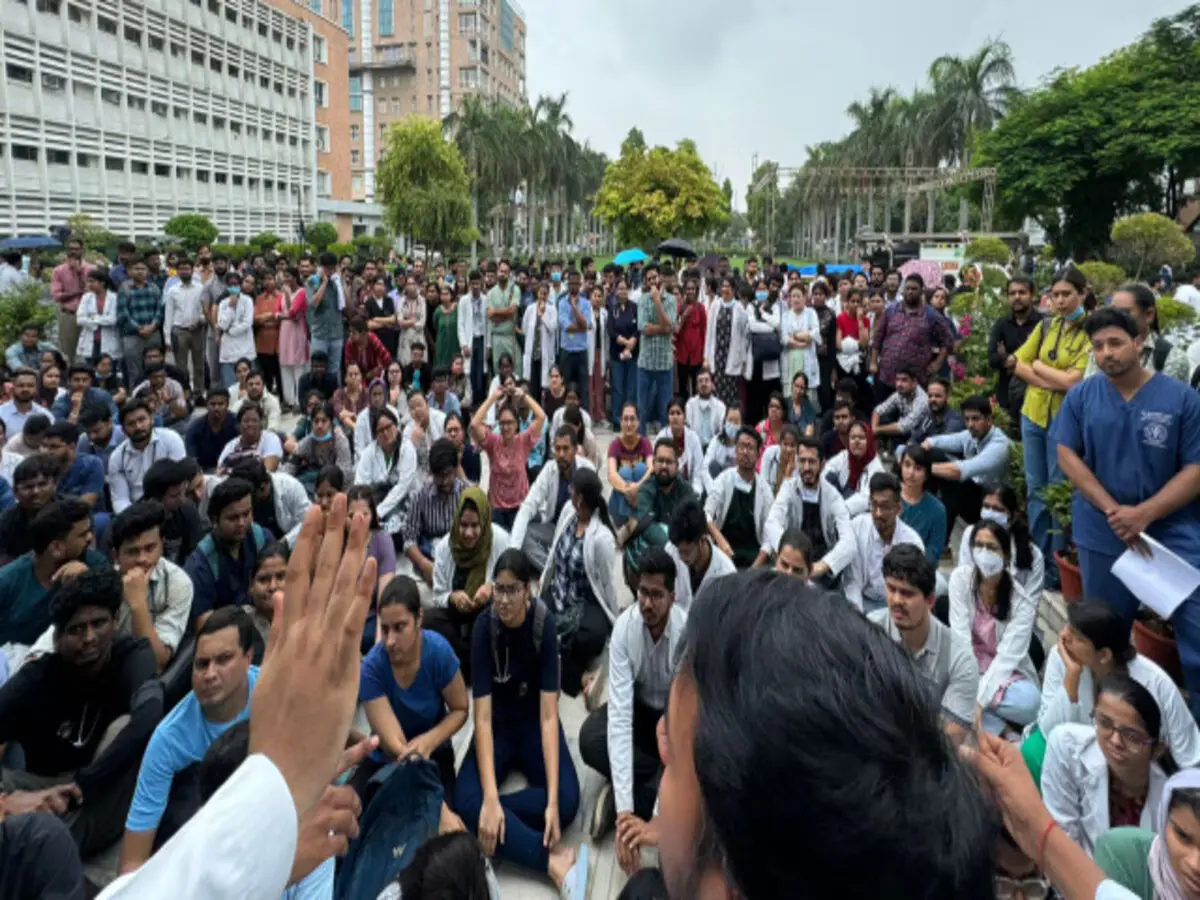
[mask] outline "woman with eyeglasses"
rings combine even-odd
[[[357,460],[354,484],[369,485],[374,489],[378,505],[378,513],[388,534],[397,534],[402,526],[402,509],[417,481],[418,469],[416,450],[410,442],[402,440],[398,417],[388,406],[374,411],[373,433],[375,438]]]
[[[471,644],[475,731],[473,745],[462,765],[456,788],[456,807],[469,829],[477,833],[486,853],[547,875],[570,898],[586,896],[587,853],[582,851],[577,864],[575,851],[561,842],[562,834],[579,811],[579,783],[559,717],[559,645],[554,616],[530,589],[535,573],[522,551],[511,548],[498,559],[492,571],[492,604],[481,612],[474,625]],[[528,788],[501,795],[498,787],[512,771],[520,771],[528,780]]]
[[[347,480],[353,480],[354,466],[349,441],[343,430],[335,425],[335,416],[332,405],[318,400],[309,418],[309,431],[295,446],[293,451],[284,464],[284,471],[300,480],[310,491],[314,489],[318,473],[328,466],[335,466],[343,472]]]
[[[1150,691],[1124,673],[1112,673],[1100,682],[1091,725],[1064,724],[1050,735],[1040,784],[1046,808],[1068,836],[1092,856],[1099,838],[1114,827],[1136,826],[1154,830],[1159,827],[1159,806],[1167,776],[1158,760],[1164,749],[1161,740],[1161,713]]]

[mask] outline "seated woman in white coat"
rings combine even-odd
[[[376,437],[360,456],[356,465],[354,483],[361,485],[370,485],[375,491],[378,515],[385,531],[394,536],[401,532],[408,498],[415,489],[418,471],[416,451],[412,443],[401,439],[398,416],[389,408],[375,410],[373,431]]]
[[[713,481],[705,501],[705,513],[708,520],[710,535],[721,551],[731,559],[738,570],[753,566],[763,542],[767,517],[774,500],[774,493],[765,478],[755,470],[762,438],[752,427],[741,428],[736,440],[736,466],[725,471]]]
[[[1050,737],[1041,779],[1042,796],[1047,810],[1066,834],[1091,856],[1098,839],[1113,828],[1131,826],[1155,830],[1159,821],[1158,808],[1167,777],[1158,760],[1163,750],[1160,739],[1161,713],[1147,689],[1123,673],[1112,673],[1099,683],[1093,725],[1062,725]]]
[[[260,406],[253,403],[245,403],[236,415],[240,432],[239,436],[230,440],[222,451],[218,459],[218,474],[226,474],[241,458],[254,457],[261,459],[268,471],[275,472],[279,467],[283,454],[282,444],[275,432],[268,430],[265,426],[265,417]]]
[[[797,428],[791,424],[783,426],[778,443],[762,451],[759,472],[770,489],[772,496],[777,495],[781,487],[798,473],[798,452],[801,436]],[[762,433],[756,430],[756,433],[762,441]]]
[[[368,406],[358,413],[354,431],[354,451],[356,455],[361,455],[375,438],[372,428],[372,415],[375,410],[389,407],[399,420],[403,421],[404,416],[396,407],[388,405],[388,387],[383,378],[378,378],[370,383],[368,390]]]
[[[615,578],[617,557],[615,534],[603,496],[600,478],[594,469],[577,468],[570,482],[570,503],[562,509],[540,584],[540,596],[554,614],[559,642],[561,665],[561,688],[568,696],[576,696],[585,688],[585,674],[602,655],[620,608]]]
[[[686,423],[686,412],[684,403],[680,397],[674,396],[669,403],[667,410],[667,425],[655,436],[655,443],[666,437],[674,442],[677,452],[679,476],[690,484],[698,497],[703,495],[704,450],[698,435]]]
[[[885,470],[877,455],[876,440],[869,426],[864,421],[857,421],[851,424],[846,439],[849,447],[828,459],[822,476],[842,493],[848,511],[853,518],[864,513],[869,509],[869,487],[872,476]]]
[[[978,700],[984,728],[990,733],[1000,735],[1006,730],[1019,732],[1036,718],[1040,697],[1037,674],[1029,655],[1030,641],[1036,624],[1037,604],[1014,579],[1010,572],[1011,539],[1006,529],[994,522],[983,521],[974,528],[969,562],[958,566],[951,576],[949,613],[951,630],[971,644],[980,673]]]
[[[428,479],[431,475],[429,464],[429,453],[433,443],[444,435],[446,418],[446,412],[430,407],[424,394],[419,389],[411,389],[408,394],[409,419],[404,426],[403,433],[404,442],[412,445],[416,451],[418,471],[422,479]]]
[[[713,481],[725,471],[734,467],[736,460],[736,441],[743,424],[740,405],[734,404],[726,408],[722,428],[706,448],[702,471],[702,480],[706,494],[712,492]]]
[[[1043,554],[1030,535],[1028,521],[1021,499],[1012,487],[1002,486],[984,495],[980,512],[981,519],[997,522],[1008,530],[1012,541],[1012,552],[1010,558],[1010,570],[1015,580],[1019,582],[1030,597],[1039,602],[1042,597],[1045,567]],[[969,561],[972,527],[964,529],[957,558],[958,562]]]

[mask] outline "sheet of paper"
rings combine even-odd
[[[1200,587],[1200,571],[1189,563],[1149,536],[1142,534],[1142,540],[1150,550],[1150,556],[1143,556],[1129,549],[1120,556],[1112,568],[1112,574],[1121,580],[1134,596],[1164,619],[1169,619],[1179,605]]]

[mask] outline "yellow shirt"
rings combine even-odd
[[[1066,323],[1062,316],[1056,316],[1047,324],[1045,320],[1035,328],[1015,355],[1020,362],[1030,365],[1036,360],[1061,372],[1075,368],[1082,372],[1087,368],[1091,344],[1083,328],[1083,318],[1076,323]],[[1046,428],[1056,416],[1066,393],[1029,385],[1027,389],[1021,414],[1039,427]]]

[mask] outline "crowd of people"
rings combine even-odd
[[[1134,651],[1128,634],[1140,603],[1110,571],[1117,556],[1147,533],[1186,559],[1200,562],[1200,408],[1182,352],[1155,333],[1155,294],[1131,284],[1097,309],[1076,269],[1058,272],[1043,302],[1023,275],[1008,282],[1009,312],[991,334],[1001,397],[973,396],[951,409],[950,361],[960,339],[946,304],[952,289],[878,266],[810,281],[767,258],[700,271],[683,262],[596,269],[593,262],[411,264],[318,257],[141,255],[124,244],[113,266],[88,268],[74,240],[51,282],[59,313],[57,346],[31,325],[6,352],[0,469],[0,726],[3,830],[43,842],[28,870],[75,878],[79,863],[120,843],[120,893],[219,795],[242,782],[233,772],[253,748],[252,699],[269,669],[287,575],[317,566],[317,522],[355,545],[369,594],[355,632],[357,697],[374,740],[348,774],[349,803],[370,820],[374,796],[413,757],[431,763],[430,832],[476,839],[431,841],[415,866],[461,857],[455,878],[484,877],[491,857],[544,874],[569,899],[586,897],[588,858],[561,839],[582,812],[580,782],[559,711],[560,695],[584,698],[578,757],[605,782],[585,824],[594,841],[615,831],[617,860],[642,896],[696,897],[682,871],[715,864],[744,897],[781,896],[783,868],[752,861],[786,849],[745,818],[763,801],[791,824],[784,797],[743,797],[747,784],[806,786],[824,831],[842,822],[895,868],[881,877],[897,896],[915,896],[906,878],[1030,899],[1069,882],[1047,859],[1079,850],[1140,897],[1200,897],[1200,867],[1187,849],[1199,835],[1200,604],[1187,600],[1174,619],[1193,707],[1162,668]],[[961,745],[987,779],[1014,780],[1012,751],[1042,791],[1047,816],[1031,850],[1025,822],[995,833],[971,785],[953,773],[901,790],[886,772],[903,749],[957,772],[951,748]],[[1077,489],[1073,524],[1086,590],[1057,642],[1045,647],[1037,623],[1044,590],[1056,586],[1055,540],[1041,489],[1066,476]],[[874,770],[860,791],[883,797],[869,834],[831,792],[857,742]],[[329,854],[289,870],[288,897],[331,897],[343,875]],[[928,835],[927,873],[885,845],[958,810]],[[825,759],[796,746],[828,717],[850,733]],[[867,654],[887,656],[860,703],[842,696]],[[698,821],[680,819],[679,793],[698,786],[705,805]],[[1010,485],[1010,446],[1021,439],[1027,495]],[[784,691],[749,697],[735,677],[761,688],[802,678]],[[853,884],[852,860],[841,850],[824,860]],[[692,773],[669,787],[672,759],[686,752]],[[467,757],[457,765],[451,739],[473,728]],[[897,717],[917,693],[930,721]],[[528,786],[500,792],[515,771]],[[658,847],[662,870],[642,865]]]

